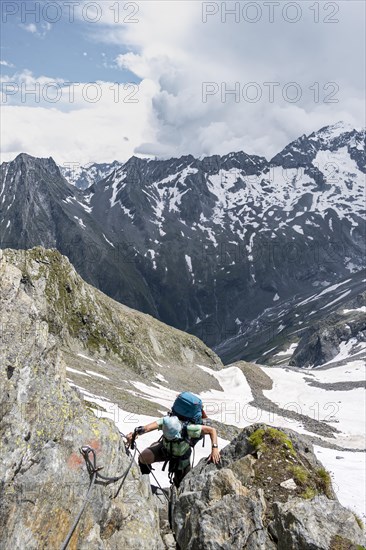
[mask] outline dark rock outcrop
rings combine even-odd
[[[348,355],[357,353],[357,347],[359,343],[366,341],[366,317],[364,309],[366,302],[366,291],[355,297],[352,301],[348,302],[342,306],[342,309],[330,315],[326,316],[320,321],[313,324],[305,331],[294,353],[289,362],[290,365],[300,367],[319,366],[335,358],[340,351],[340,345],[349,343]]]

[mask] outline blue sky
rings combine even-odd
[[[6,74],[13,74],[13,68],[19,71],[30,70],[37,76],[45,75],[73,82],[92,82],[98,80],[121,82],[136,81],[136,77],[128,71],[119,69],[115,61],[117,55],[127,52],[123,45],[103,42],[103,30],[97,29],[100,39],[96,40],[95,24],[79,19],[75,16],[70,22],[72,12],[61,3],[62,8],[62,19],[52,24],[51,21],[58,17],[57,13],[51,9],[42,16],[41,1],[27,0],[27,12],[24,8],[25,1],[18,1],[18,11],[13,15],[3,3],[2,13],[3,17],[1,47],[1,58],[6,60],[15,67],[2,67],[2,71]]]
[[[74,2],[74,20],[70,22],[70,8],[65,0],[58,0],[59,14],[55,12],[55,0],[1,1],[2,18],[1,59],[1,160],[10,160],[22,151],[37,156],[53,156],[58,163],[126,161],[133,154],[166,158],[190,153],[196,156],[227,153],[240,150],[270,158],[297,137],[342,120],[358,128],[365,126],[364,94],[365,90],[365,2],[353,0],[321,2],[307,1],[274,3],[275,9],[271,16],[266,2],[238,2],[170,0],[125,1],[107,0],[93,2],[82,0]],[[49,97],[49,89],[57,91],[56,101]],[[38,8],[41,17],[30,14],[32,8]],[[90,21],[96,13],[99,19],[94,24]],[[60,21],[50,22],[61,13]]]

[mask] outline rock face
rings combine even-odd
[[[87,409],[66,381],[66,366],[46,316],[26,290],[27,283],[21,270],[7,261],[5,254],[0,254],[0,310],[1,314],[0,399],[1,417],[0,424],[1,448],[0,474],[1,484],[0,509],[0,547],[18,550],[46,550],[59,548],[82,505],[89,486],[89,476],[78,448],[87,444],[96,449],[98,466],[103,466],[103,475],[114,476],[123,472],[129,463],[121,437],[111,421],[98,419]],[[87,507],[70,544],[70,548],[82,550],[128,548],[139,549],[162,548],[159,532],[157,512],[148,486],[142,480],[137,467],[133,466],[117,498],[113,498],[119,484],[96,484]],[[33,331],[36,323],[39,330]]]
[[[182,550],[194,549],[229,550],[233,548],[295,550],[325,550],[341,548],[351,548],[353,544],[365,544],[363,534],[352,512],[342,507],[337,500],[333,491],[329,475],[317,460],[310,445],[296,433],[289,430],[281,431],[259,424],[248,427],[223,450],[221,464],[217,466],[202,461],[187,475],[179,491],[175,517],[175,529],[177,541]]]
[[[272,527],[275,531],[279,541],[279,548],[286,550],[303,549],[336,550],[340,548],[352,548],[352,543],[363,543],[359,527],[352,513],[344,508],[336,501],[330,501],[324,496],[320,496],[311,501],[300,499],[292,499],[285,504],[279,503],[274,503],[274,521]]]
[[[290,365],[301,367],[318,366],[331,360],[339,354],[341,345],[349,344],[349,355],[357,353],[357,346],[362,342],[366,342],[366,318],[365,314],[366,298],[366,292],[363,292],[350,301],[343,305],[341,309],[331,315],[325,316],[321,321],[310,326],[304,333],[290,361]]]

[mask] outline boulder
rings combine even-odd
[[[344,508],[336,501],[331,501],[324,496],[319,496],[310,501],[302,499],[292,499],[286,503],[274,503],[274,520],[272,526],[272,532],[276,532],[281,550],[302,550],[312,549],[327,550],[331,549],[337,550],[337,541],[349,544],[340,548],[351,548],[352,544],[364,545],[364,538],[352,512]]]

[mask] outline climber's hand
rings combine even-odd
[[[131,444],[132,439],[134,435],[133,431],[132,433],[131,431],[130,433],[126,435],[127,445],[130,446]]]
[[[218,449],[217,448],[213,448],[211,454],[208,459],[208,462],[213,462],[214,464],[218,464],[220,461],[220,453]]]

